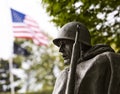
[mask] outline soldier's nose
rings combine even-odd
[[[63,52],[64,50],[64,45],[62,45],[64,44],[60,45],[59,50],[59,52]]]

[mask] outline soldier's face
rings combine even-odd
[[[59,51],[60,52],[61,52],[64,59],[64,63],[66,64],[70,64],[71,57],[72,53],[72,49],[73,45],[74,42],[69,40],[61,40],[59,44],[59,48],[60,46]]]

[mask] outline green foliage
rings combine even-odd
[[[7,94],[7,92],[10,92],[10,86],[9,88],[10,82],[10,78],[9,80],[10,75],[9,68],[9,62],[6,60],[2,60],[1,58],[0,63],[0,92],[4,92],[3,94]],[[19,67],[21,67],[15,62],[13,62],[13,64],[14,68]],[[18,81],[19,79],[16,75],[12,75],[14,76],[14,81]],[[15,86],[15,91],[19,90],[21,88],[19,86]],[[1,94],[3,93],[0,93]]]
[[[42,90],[44,91],[35,92],[23,93],[26,94],[52,94],[52,90]]]
[[[97,43],[105,43],[110,45],[117,51],[115,52],[120,52],[120,42],[119,44],[120,36],[120,1],[118,0],[42,0],[43,5],[46,7],[46,10],[53,19],[51,20],[59,27],[63,26],[66,23],[72,21],[79,21],[83,23],[88,27],[92,37],[92,43],[93,45]]]
[[[59,71],[62,69],[63,69],[63,64],[62,62],[63,60],[59,53],[58,55],[57,47],[54,46],[51,40],[53,39],[48,36],[49,40],[50,40],[48,45],[46,46],[38,46],[34,44],[31,40],[21,39],[19,38],[15,39],[15,42],[21,46],[23,48],[27,49],[31,54],[28,56],[21,55],[15,54],[14,55],[13,62],[16,68],[17,68],[23,71],[24,72],[23,76],[25,76],[20,80],[19,80],[18,85],[15,89],[18,94],[20,93],[17,91],[21,86],[21,88],[24,87],[25,91],[23,94],[51,94],[52,92],[56,77],[55,71],[56,66]],[[5,84],[7,83],[10,84],[9,79],[9,68],[8,61],[0,61],[0,71],[2,70],[7,71],[6,78],[4,78],[4,80],[7,79],[7,82]],[[4,85],[0,83],[0,89],[1,93],[3,91],[3,87]],[[9,90],[4,91],[4,94],[10,91],[10,88],[7,89]],[[16,81],[19,79],[16,77],[14,77],[14,80]],[[0,79],[0,80],[3,79],[1,74]],[[19,74],[19,73],[17,75],[21,76]],[[28,65],[27,66],[27,67],[24,66]],[[21,92],[20,94],[22,94]],[[37,88],[34,88],[35,87]]]
[[[34,44],[30,41],[26,41],[19,39],[21,40],[17,39],[16,42],[18,43],[23,47],[29,50],[31,54],[32,55],[30,55],[26,57],[20,55],[16,55],[16,58],[15,56],[14,61],[19,62],[17,63],[21,62],[22,67],[25,63],[28,67],[28,68],[21,67],[24,72],[26,76],[26,77],[22,83],[21,81],[21,86],[22,88],[25,83],[26,85],[26,91],[27,93],[25,94],[32,94],[36,94],[38,93],[37,92],[35,93],[34,91],[38,90],[37,91],[40,93],[37,94],[47,94],[51,94],[52,92],[56,77],[55,79],[55,75],[56,75],[54,72],[55,67],[57,67],[59,71],[62,69],[63,69],[63,65],[62,60],[63,60],[60,55],[57,50],[58,50],[57,47],[54,46],[51,40],[53,39],[51,38],[48,39],[50,40],[48,45],[46,46],[38,46]],[[37,87],[37,89],[35,88],[33,87]],[[34,93],[31,93],[33,92],[34,92]]]

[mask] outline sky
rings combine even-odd
[[[42,0],[7,0],[9,4],[10,7],[16,9],[16,10],[21,12],[30,16],[38,22],[40,26],[41,29],[42,27],[42,29],[53,37],[57,36],[56,35],[56,29],[53,23],[50,23],[50,16],[46,13],[45,8],[43,8],[40,2]]]
[[[11,57],[11,52],[13,51],[9,49],[13,48],[13,44],[12,43],[14,39],[13,38],[12,25],[11,21],[11,17],[10,10],[8,9],[12,8],[24,14],[28,15],[34,19],[35,20],[36,20],[42,30],[54,38],[55,37],[57,36],[57,29],[53,23],[51,22],[50,21],[51,18],[50,17],[46,12],[45,8],[43,8],[40,2],[42,0],[0,0],[0,14],[1,12],[0,19],[0,45],[1,43],[0,48],[0,58],[7,59]]]

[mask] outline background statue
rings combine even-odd
[[[62,27],[60,32],[59,33],[57,38],[53,40],[53,43],[57,46],[59,47],[59,52],[61,52],[64,59],[64,64],[73,65],[66,68],[62,71],[61,72],[56,81],[55,86],[53,92],[53,94],[120,94],[120,74],[119,76],[120,70],[120,55],[114,52],[114,51],[110,46],[103,44],[99,44],[92,46],[91,43],[91,39],[89,31],[86,26],[85,26],[79,22],[69,22]],[[76,32],[80,33],[76,35]],[[76,42],[76,46],[75,44]]]

